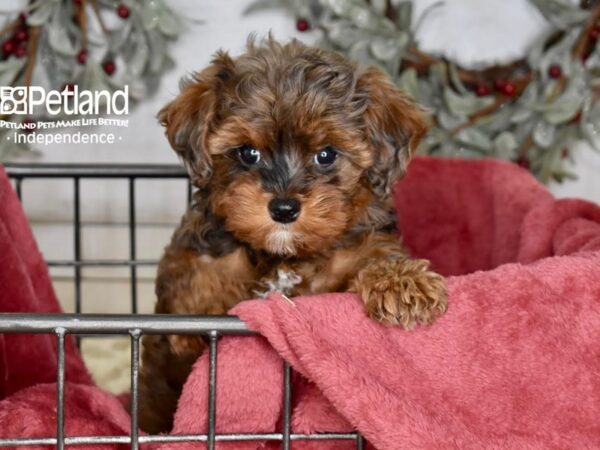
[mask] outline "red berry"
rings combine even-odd
[[[28,40],[29,36],[28,30],[25,28],[21,28],[23,29],[19,29],[15,34],[14,39],[19,42],[26,41]]]
[[[62,86],[61,91],[74,92],[75,88],[75,87],[74,83],[66,83]]]
[[[116,66],[114,62],[112,61],[107,61],[103,63],[103,70],[104,70],[106,74],[111,75],[115,72],[116,68]]]
[[[88,53],[86,49],[83,49],[79,51],[76,57],[77,60],[79,64],[83,65],[86,64],[88,55]]]
[[[117,13],[119,17],[123,19],[127,19],[130,15],[130,9],[126,6],[122,4],[120,4],[117,8]]]
[[[555,78],[560,78],[562,75],[562,70],[561,66],[557,64],[552,64],[548,69],[548,75],[552,78],[557,79]]]
[[[18,45],[20,46],[17,46],[14,52],[15,57],[20,58],[26,55],[27,51],[26,46],[22,44]]]
[[[15,50],[16,46],[14,40],[10,39],[5,41],[2,45],[2,52],[6,55],[10,55]]]
[[[508,96],[511,96],[515,94],[516,90],[516,88],[514,84],[510,83],[506,83],[503,87],[502,89],[502,93]]]
[[[82,5],[83,1],[81,0],[73,0],[73,2],[77,7],[78,5],[78,7]]]
[[[565,147],[561,151],[561,157],[564,159],[568,157],[569,155],[569,149]]]
[[[600,36],[600,27],[598,26],[594,26],[590,32],[589,35],[589,39],[593,41],[597,41]]]
[[[27,14],[23,12],[19,14],[19,19],[22,24],[25,24],[27,19]]]
[[[309,22],[305,19],[298,19],[296,25],[296,27],[298,31],[303,32],[307,31],[310,27],[310,26]]]
[[[504,88],[507,83],[506,79],[502,78],[496,78],[494,81],[494,88],[498,91],[502,92]]]
[[[489,87],[484,84],[478,84],[475,89],[476,95],[482,97],[482,96],[486,96],[490,94],[490,90]]]

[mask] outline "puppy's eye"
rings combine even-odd
[[[246,165],[249,166],[257,164],[261,158],[261,154],[259,150],[248,145],[244,145],[238,149],[238,156],[241,162]]]
[[[314,161],[317,165],[322,166],[328,166],[332,164],[336,160],[337,156],[337,151],[333,148],[328,146],[324,148],[314,155]]]

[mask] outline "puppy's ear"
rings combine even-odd
[[[367,133],[374,149],[373,164],[367,172],[367,176],[375,193],[381,197],[389,196],[395,182],[404,174],[406,166],[428,128],[428,124],[423,109],[396,87],[384,72],[374,67],[368,67],[360,77],[357,84],[357,91],[364,95],[367,102],[367,106],[364,115]]]
[[[218,115],[217,111],[219,96],[226,82],[233,77],[234,63],[227,53],[219,52],[209,67],[187,79],[182,81],[180,94],[171,102],[162,108],[158,114],[159,121],[166,128],[165,133],[171,146],[183,161],[194,185],[200,187],[205,186],[212,174],[212,163],[209,150],[207,146],[207,136]]]

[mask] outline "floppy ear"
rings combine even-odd
[[[166,128],[165,133],[171,146],[183,161],[194,185],[201,187],[205,186],[212,174],[212,164],[209,150],[206,145],[208,131],[218,115],[217,109],[219,94],[225,82],[232,77],[234,64],[230,57],[224,52],[219,52],[210,66],[198,73],[193,74],[189,79],[182,80],[180,93],[175,99],[160,110],[158,116],[160,123]]]
[[[384,72],[374,67],[368,67],[360,77],[357,84],[357,90],[366,97],[367,105],[364,115],[367,133],[374,149],[373,164],[367,171],[367,177],[370,182],[374,192],[381,197],[389,196],[394,184],[404,174],[407,164],[427,130],[428,126],[424,110],[395,86]]]

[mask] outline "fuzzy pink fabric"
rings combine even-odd
[[[0,168],[0,312],[23,313],[27,312],[48,313],[60,313],[61,309],[55,295],[45,262],[37,247],[30,228],[20,203],[1,165]],[[23,388],[39,383],[46,383],[55,380],[57,350],[55,337],[47,335],[4,334],[0,336],[0,399],[5,397]],[[79,383],[92,384],[91,379],[76,349],[74,340],[70,336],[66,341],[66,372],[69,380]]]
[[[50,335],[0,334],[0,438],[33,437],[51,437],[56,435],[56,386],[57,352],[56,337]],[[36,245],[20,203],[0,165],[0,313],[23,313],[32,312],[57,313],[61,310],[54,293],[46,265]],[[129,419],[119,400],[93,386],[93,382],[78,352],[73,339],[70,335],[66,340],[65,372],[67,381],[66,394],[65,423],[67,435],[118,434],[129,433]],[[99,450],[108,446],[96,446]],[[27,448],[48,448],[36,446]]]
[[[514,165],[495,161],[456,161],[422,158],[414,161],[396,193],[400,226],[406,243],[415,255],[432,259],[435,269],[448,276],[449,311],[432,326],[411,331],[381,326],[366,318],[360,300],[352,294],[332,294],[294,299],[295,307],[276,295],[266,300],[245,301],[232,310],[264,337],[225,337],[219,341],[217,404],[217,432],[225,433],[242,431],[269,432],[281,431],[282,389],[282,355],[304,378],[294,379],[293,432],[361,430],[373,447],[380,450],[413,449],[507,449],[600,448],[600,234],[600,207],[580,200],[556,200],[527,173]],[[207,354],[197,362],[182,394],[175,420],[174,433],[205,433],[207,414]],[[352,449],[354,444],[341,441],[330,443],[297,441],[293,449]],[[276,443],[219,443],[219,449],[279,448]],[[205,448],[204,444],[169,444],[161,449]]]

